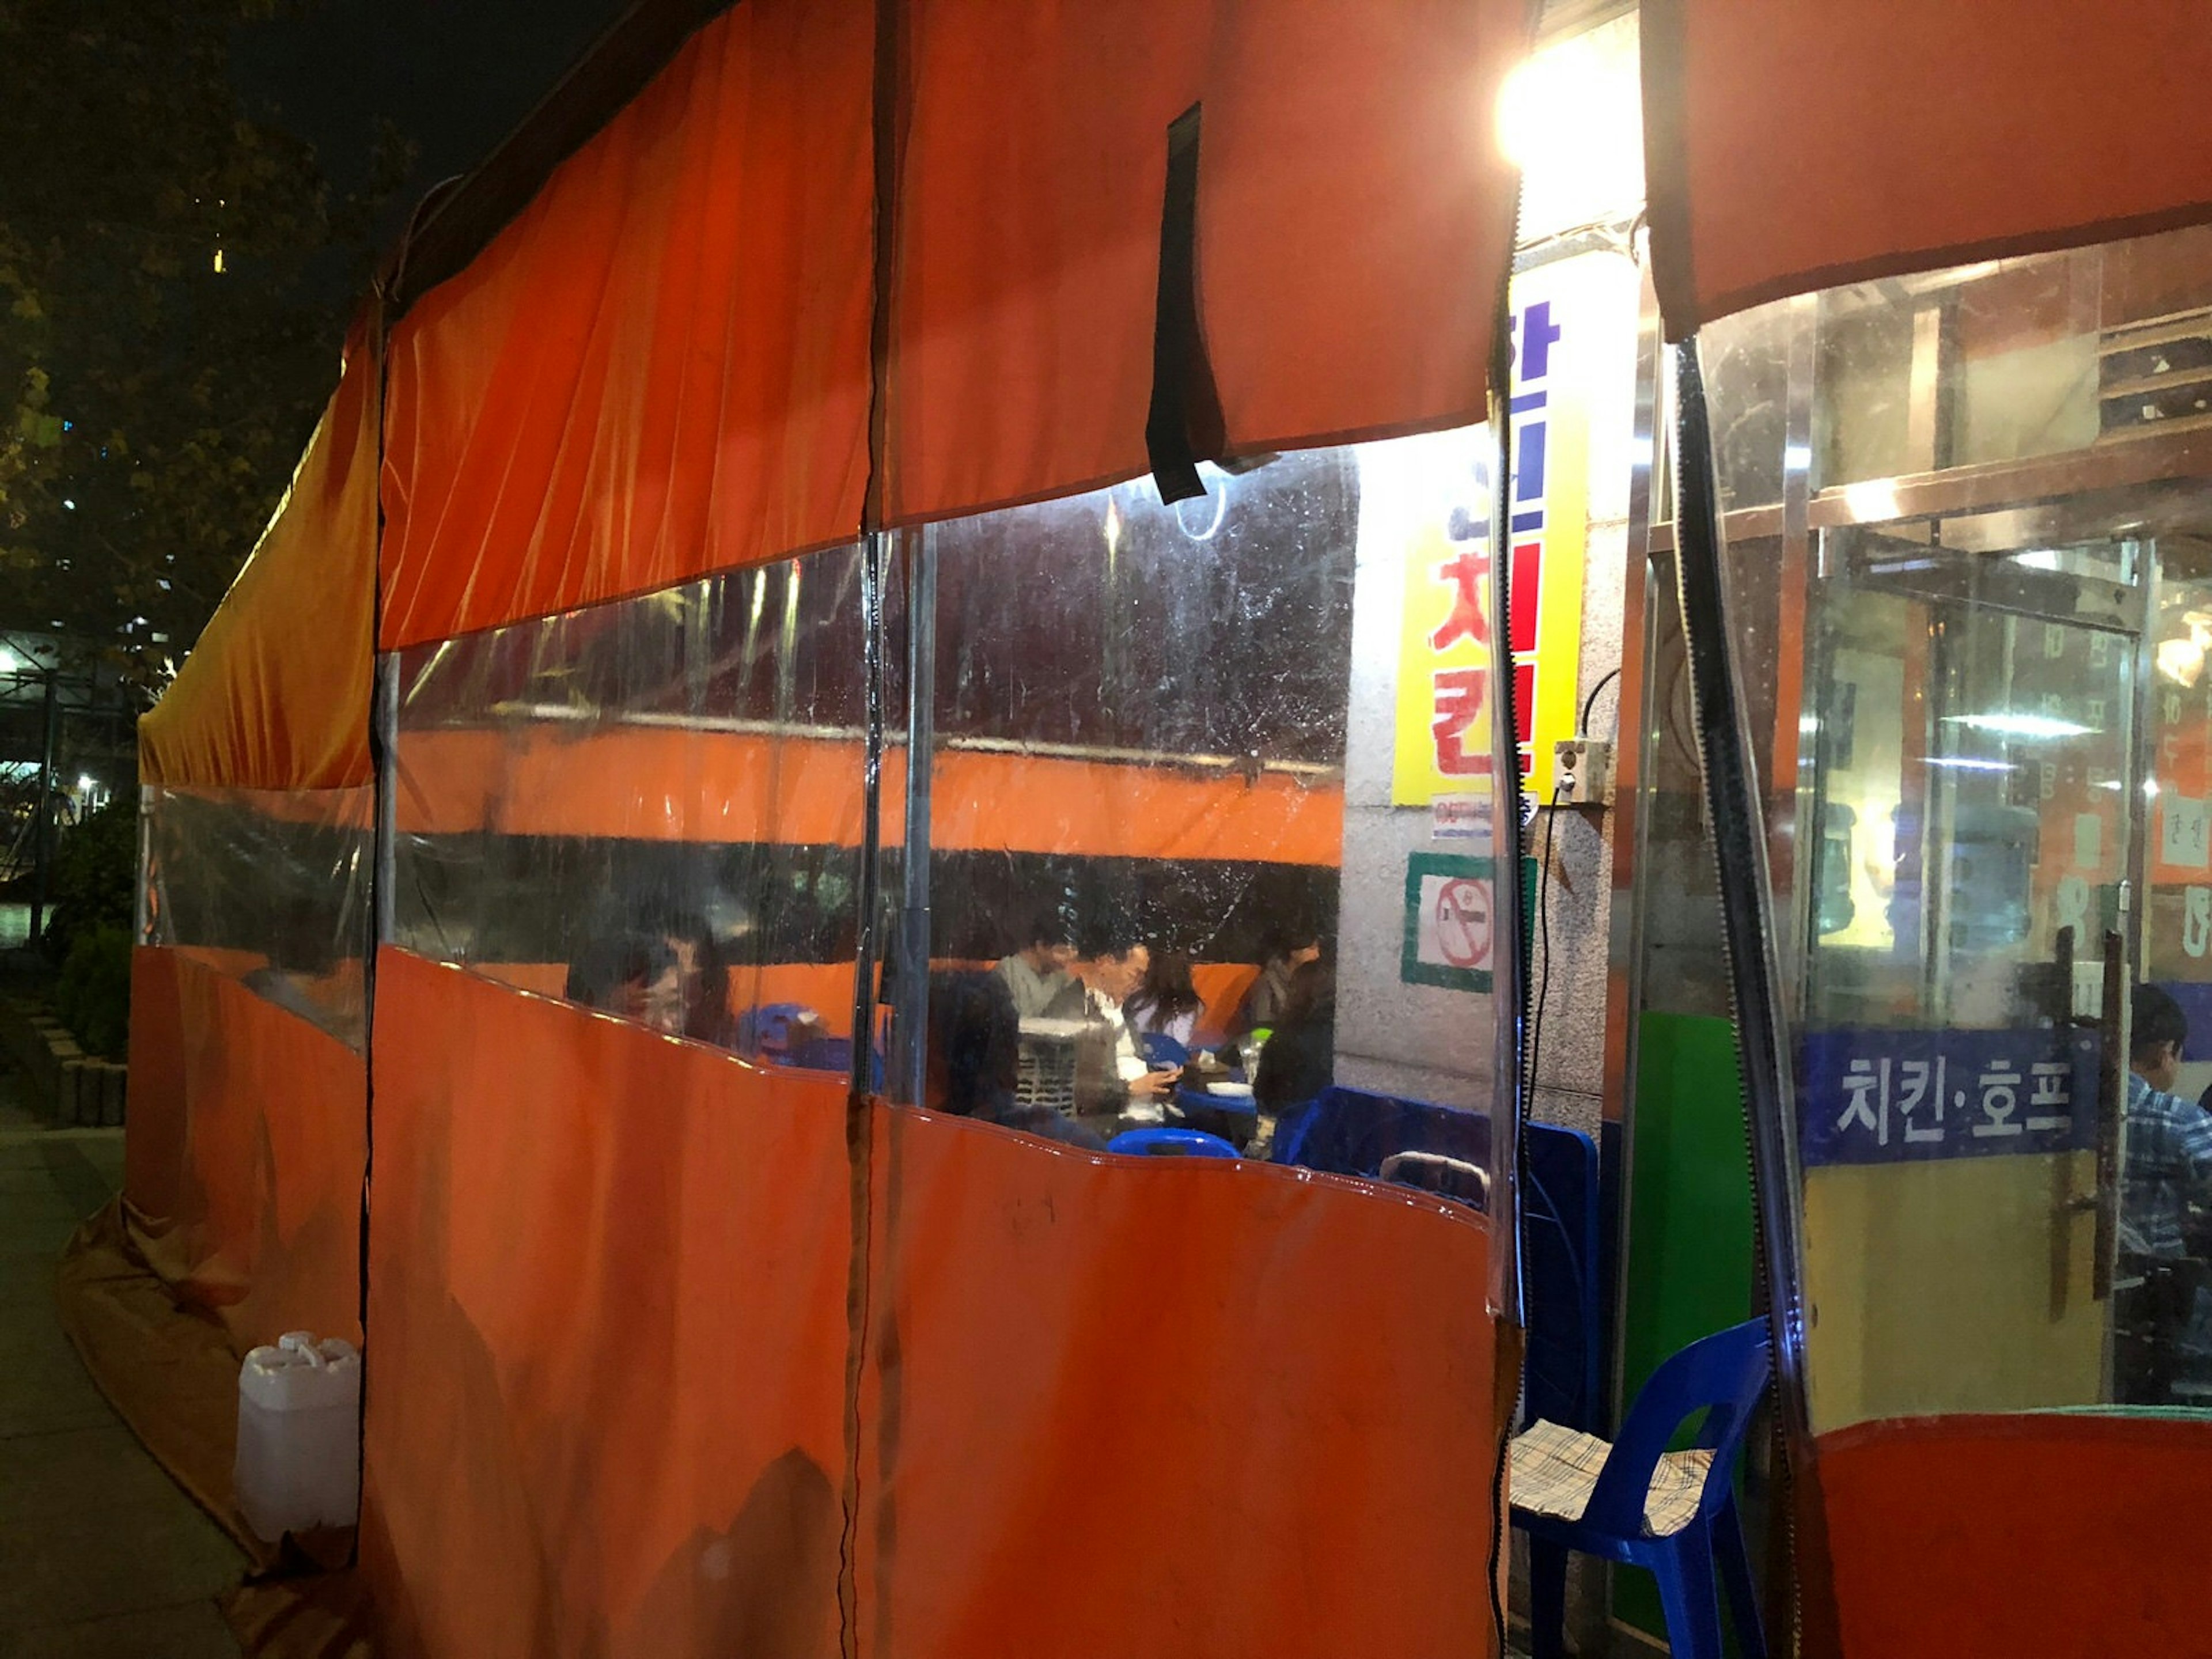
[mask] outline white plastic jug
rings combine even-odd
[[[287,1531],[356,1524],[358,1506],[361,1358],[356,1349],[340,1339],[317,1341],[311,1333],[295,1331],[248,1352],[240,1369],[234,1489],[240,1510],[258,1536],[275,1542]]]

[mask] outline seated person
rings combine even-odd
[[[1205,1004],[1194,988],[1189,957],[1176,952],[1152,952],[1137,989],[1123,1002],[1123,1009],[1131,1029],[1140,1036],[1149,1033],[1163,1034],[1188,1048],[1192,1047],[1197,1022]]]
[[[993,975],[1007,987],[1018,1018],[1073,1016],[1080,1012],[1080,989],[1071,970],[1076,955],[1066,923],[1054,906],[1041,905],[1030,915],[1018,949],[994,965]]]
[[[1283,1017],[1291,1000],[1293,979],[1299,969],[1319,960],[1322,953],[1319,931],[1309,925],[1279,927],[1270,937],[1260,975],[1249,989],[1231,1024],[1231,1035],[1240,1038],[1255,1029],[1272,1029]]]
[[[1325,962],[1315,958],[1301,964],[1292,980],[1290,998],[1261,1051],[1253,1085],[1259,1109],[1278,1116],[1291,1108],[1313,1099],[1331,1085],[1334,1074],[1334,984],[1333,969]]]
[[[684,1019],[681,975],[676,954],[663,939],[652,934],[628,934],[592,942],[569,968],[563,994],[568,1000],[638,1023],[666,1035],[680,1035]]]
[[[2193,1212],[2212,1206],[2212,1113],[2172,1093],[2188,1032],[2186,1017],[2171,995],[2154,985],[2138,985],[2132,999],[2130,1068],[2126,1100],[2119,1222],[2121,1251],[2152,1262],[2181,1262],[2193,1256],[2189,1233]],[[2162,1338],[2172,1345],[2172,1358],[2197,1370],[2212,1358],[2212,1291],[2192,1286]]]
[[[679,1034],[723,1047],[736,1047],[736,1021],[728,1006],[729,970],[720,944],[702,910],[663,890],[649,890],[629,903],[622,929],[628,936],[659,938],[675,957],[678,972]]]
[[[2128,1088],[2120,1214],[2121,1248],[2136,1255],[2174,1260],[2190,1254],[2184,1227],[2191,1208],[2212,1206],[2212,1114],[2172,1094],[2189,1029],[2185,1013],[2169,994],[2154,985],[2136,986],[2132,1002],[2130,1070]]]
[[[1102,935],[1080,966],[1079,975],[1085,988],[1090,1016],[1105,1021],[1113,1033],[1115,1079],[1125,1100],[1158,1100],[1171,1093],[1181,1068],[1174,1066],[1154,1069],[1144,1060],[1125,1012],[1124,1001],[1139,988],[1150,964],[1150,949],[1127,932],[1110,931]]]
[[[1023,1105],[1016,1099],[1019,1049],[1018,1018],[1010,990],[996,974],[954,973],[933,975],[930,984],[928,1056],[930,1101],[949,1114],[972,1116],[1090,1151],[1104,1151],[1104,1139],[1048,1107]]]

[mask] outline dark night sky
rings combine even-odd
[[[388,118],[415,143],[420,154],[407,187],[388,210],[380,245],[390,246],[416,198],[439,180],[471,167],[524,118],[589,45],[626,9],[626,0],[322,0],[307,18],[242,27],[237,35],[235,74],[249,100],[274,106],[284,125],[315,143],[326,175],[342,190],[362,182],[377,116]]]

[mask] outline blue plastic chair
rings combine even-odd
[[[819,1037],[797,1046],[786,1055],[786,1063],[793,1068],[849,1074],[853,1061],[853,1042],[846,1037]],[[879,1091],[883,1086],[884,1061],[880,1051],[872,1054],[872,1086]]]
[[[1147,1065],[1158,1069],[1170,1066],[1182,1066],[1189,1063],[1190,1053],[1187,1047],[1167,1032],[1147,1031],[1139,1034],[1138,1039],[1140,1051]]]
[[[1522,1256],[1526,1315],[1524,1395],[1527,1415],[1583,1431],[1600,1430],[1602,1341],[1598,1150],[1588,1134],[1563,1126],[1533,1121],[1525,1125],[1520,1194]]]
[[[1513,1504],[1511,1522],[1528,1534],[1531,1550],[1531,1632],[1534,1659],[1563,1659],[1567,1553],[1577,1551],[1650,1571],[1657,1579],[1674,1659],[1725,1659],[1718,1592],[1725,1586],[1744,1659],[1766,1659],[1766,1648],[1734,1491],[1734,1477],[1747,1430],[1770,1378],[1769,1337],[1765,1321],[1757,1319],[1693,1342],[1664,1361],[1643,1388],[1591,1484],[1579,1518],[1571,1521]],[[1692,1516],[1675,1530],[1656,1535],[1647,1523],[1646,1505],[1655,1471],[1677,1428],[1701,1411],[1706,1413],[1694,1445],[1713,1452]]]
[[[1310,1103],[1286,1109],[1278,1119],[1272,1155],[1273,1162],[1296,1164],[1332,1173],[1378,1178],[1382,1161],[1395,1152],[1429,1152],[1486,1169],[1490,1164],[1491,1127],[1487,1115],[1424,1101],[1385,1096],[1333,1085]]]
[[[1241,1156],[1234,1146],[1224,1139],[1202,1131],[1171,1127],[1152,1127],[1122,1132],[1108,1142],[1107,1150],[1112,1153],[1142,1156],[1176,1156],[1235,1159]]]
[[[809,1011],[804,1004],[780,1003],[757,1006],[744,1012],[738,1021],[738,1048],[744,1054],[780,1054],[787,1048],[791,1024]]]

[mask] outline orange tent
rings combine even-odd
[[[255,1247],[174,1274],[189,1293],[368,1340],[362,1566],[392,1651],[401,1654],[1085,1650],[1495,1652],[1496,1477],[1516,1353],[1499,1331],[1498,1214],[1273,1167],[1103,1159],[743,1061],[395,947],[374,957],[369,1074],[300,1060],[296,1017],[235,981],[244,962],[181,940],[141,951],[137,1064],[186,1087],[133,1100],[133,1194],[195,1171],[214,1230]],[[144,738],[146,781],[284,818],[305,795],[368,782],[373,640],[392,674],[448,641],[998,505],[1060,495],[1161,465],[1463,425],[1481,416],[1511,195],[1486,113],[1525,35],[1522,0],[1030,6],[1018,19],[974,0],[748,0],[726,8],[641,7],[505,149],[422,216],[284,512]],[[1164,775],[1139,837],[1106,850],[1333,862],[1336,793],[1268,779],[1206,787]],[[759,744],[664,732],[601,747],[599,764],[653,767],[659,823],[705,824],[765,764]],[[386,823],[477,823],[495,796],[461,731],[400,755]],[[609,807],[574,753],[549,744],[498,761],[530,786],[515,833],[574,830]],[[321,1219],[369,1171],[361,1300]],[[844,769],[776,833],[851,839]],[[1102,788],[1095,765],[1040,762],[1060,793]],[[806,776],[797,740],[768,743],[786,795]],[[315,1240],[289,1224],[313,1185]],[[1173,1285],[1132,1268],[1170,1251]]]

